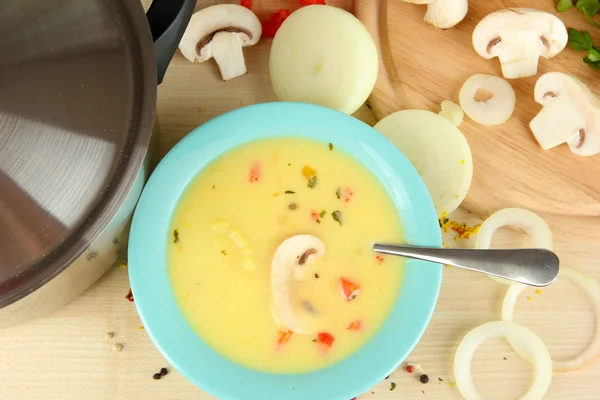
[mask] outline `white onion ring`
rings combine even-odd
[[[475,246],[478,249],[490,249],[492,238],[496,230],[508,225],[520,228],[532,237],[534,247],[539,248],[544,248],[549,250],[553,250],[553,241],[552,234],[548,225],[545,220],[536,214],[528,210],[516,208],[506,208],[496,212],[483,222],[479,230]],[[519,283],[488,275],[492,279],[500,283],[514,285]]]
[[[561,267],[559,272],[558,279],[564,279],[581,287],[593,305],[596,320],[595,333],[593,340],[585,350],[575,357],[565,360],[553,360],[553,368],[555,372],[566,372],[579,369],[594,361],[600,354],[600,286],[592,279],[572,269],[565,267]],[[514,309],[517,298],[521,294],[525,287],[524,285],[514,285],[509,288],[503,301],[502,316],[502,321],[512,321],[514,318]],[[527,350],[521,347],[519,343],[508,340],[515,351],[523,358],[527,360]]]
[[[550,355],[543,341],[530,330],[514,322],[500,321],[486,323],[475,328],[465,335],[456,352],[454,363],[454,373],[458,389],[466,400],[483,400],[484,398],[477,390],[473,381],[471,373],[471,365],[473,356],[478,347],[487,340],[505,337],[514,343],[518,343],[532,362],[534,369],[533,383],[525,395],[519,399],[524,400],[541,400],[549,388],[552,377],[552,363]]]

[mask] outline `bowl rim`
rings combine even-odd
[[[171,237],[170,226],[172,214],[183,191],[200,170],[220,155],[235,147],[252,141],[274,137],[301,137],[334,144],[335,148],[348,153],[368,168],[379,180],[390,195],[399,214],[409,244],[441,247],[441,234],[436,213],[427,189],[411,163],[392,143],[368,125],[353,117],[324,107],[302,103],[276,102],[244,107],[217,117],[195,129],[177,144],[161,161],[148,181],[136,208],[131,228],[128,253],[130,282],[137,309],[145,328],[154,344],[173,367],[199,388],[220,399],[239,399],[258,400],[274,398],[299,399],[311,398],[348,400],[367,391],[395,370],[416,345],[430,321],[438,296],[441,283],[442,266],[412,259],[407,261],[401,290],[392,311],[378,332],[356,352],[329,367],[314,372],[299,374],[277,374],[254,371],[236,364],[213,350],[192,330],[179,310],[172,292],[166,266],[166,245]]]

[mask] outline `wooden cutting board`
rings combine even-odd
[[[551,71],[569,72],[577,76],[596,93],[600,95],[600,72],[590,68],[581,61],[584,54],[568,48],[550,60],[541,59],[538,76],[510,81],[516,93],[517,102],[514,113],[507,123],[494,127],[479,125],[466,117],[460,128],[472,148],[474,167],[474,179],[469,193],[462,207],[468,211],[483,216],[505,207],[523,207],[540,214],[550,222],[556,237],[565,245],[587,242],[591,245],[585,249],[590,258],[598,259],[600,255],[600,156],[582,157],[572,154],[566,144],[549,151],[541,150],[527,126],[542,107],[533,100],[533,87],[541,74]],[[440,102],[447,99],[458,102],[458,93],[463,83],[469,76],[480,73],[502,76],[498,59],[486,60],[477,54],[471,45],[472,32],[477,23],[487,14],[509,7],[527,7],[548,11],[558,15],[568,27],[589,30],[596,42],[600,43],[600,30],[593,28],[576,9],[559,15],[554,9],[555,1],[545,0],[471,0],[466,18],[454,28],[447,30],[437,29],[423,22],[426,7],[397,0],[359,0],[356,5],[356,14],[369,28],[380,50],[380,71],[377,85],[369,100],[377,117],[381,118],[397,110],[418,108],[438,112]]]

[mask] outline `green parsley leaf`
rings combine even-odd
[[[314,176],[308,180],[308,182],[307,186],[312,189],[317,186],[317,176]]]
[[[287,190],[286,189],[285,194],[295,194],[295,192],[290,190]]]
[[[589,52],[585,58],[591,63],[596,63],[600,62],[600,51],[597,50],[599,49],[593,48],[587,51]]]
[[[576,6],[577,9],[581,10],[584,14],[585,16],[590,17],[596,15],[600,10],[600,0],[578,0]]]
[[[590,35],[588,31],[579,31],[572,28],[568,28],[568,35],[569,39],[568,43],[570,47],[576,50],[589,50],[593,48],[593,42]]]
[[[562,12],[564,12],[569,9],[573,7],[573,3],[572,0],[559,0],[558,4],[557,5],[557,11]]]
[[[334,147],[332,143],[329,143],[328,146],[330,151],[332,151]]]
[[[342,224],[342,215],[341,211],[337,210],[331,214],[333,219],[340,224],[340,227]]]
[[[173,243],[178,243],[179,241],[179,233],[177,229],[175,229],[173,233],[174,239]]]
[[[392,382],[390,384],[390,389],[388,390],[393,391],[396,387],[396,383]]]
[[[319,215],[322,219],[326,214],[326,210],[323,209],[320,213]]]
[[[340,199],[342,194],[342,191],[340,187],[338,187],[336,191],[336,195],[337,199]]]

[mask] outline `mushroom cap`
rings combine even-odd
[[[221,4],[207,7],[193,14],[178,47],[182,53],[189,61],[200,63],[212,58],[212,54],[207,47],[215,34],[219,32],[229,32],[239,36],[242,47],[254,45],[259,41],[262,33],[262,26],[257,16],[249,9],[240,5],[232,4]]]
[[[465,17],[468,11],[468,0],[436,0],[436,1],[428,3],[427,7],[427,11],[424,18],[425,22],[430,24],[437,28],[444,29],[448,29],[453,27],[462,21]]]
[[[534,90],[534,100],[545,107],[557,108],[553,111],[558,119],[569,118],[578,122],[574,132],[564,132],[571,137],[566,141],[572,152],[579,155],[587,156],[597,154],[600,150],[600,101],[595,95],[585,84],[575,77],[569,74],[558,72],[550,72],[541,76],[536,83]]]
[[[474,48],[479,55],[488,59],[499,56],[501,52],[506,50],[506,46],[497,46],[505,40],[510,41],[514,38],[539,40],[539,45],[533,48],[539,49],[539,55],[549,59],[564,49],[568,41],[568,34],[564,23],[557,17],[547,12],[526,8],[508,8],[488,15],[481,20],[474,29],[472,39]],[[518,44],[506,45],[514,47]]]

